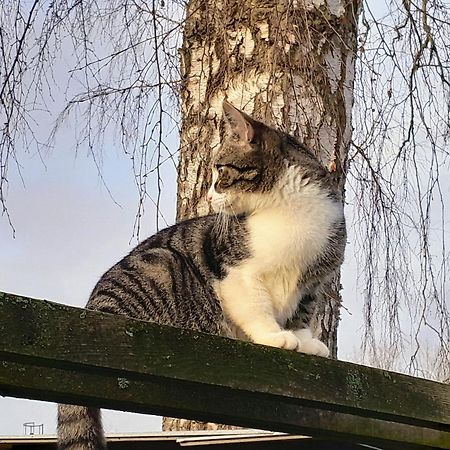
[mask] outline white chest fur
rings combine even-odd
[[[302,194],[290,199],[289,203],[281,202],[271,208],[267,208],[257,212],[249,218],[248,224],[250,235],[250,245],[252,252],[252,259],[246,262],[252,266],[252,271],[258,275],[271,296],[277,318],[282,321],[291,315],[296,307],[301,288],[298,283],[306,269],[322,252],[328,243],[329,235],[332,226],[342,213],[340,205],[319,191],[313,186],[303,188]]]
[[[295,174],[289,173],[292,183],[282,180],[283,185],[264,201],[248,218],[249,242],[251,257],[229,271],[228,275],[220,284],[218,293],[224,302],[224,307],[235,302],[227,302],[230,296],[246,292],[257,307],[258,297],[265,297],[269,302],[267,306],[279,324],[283,324],[295,312],[302,289],[299,281],[307,269],[323,251],[328,242],[331,229],[342,214],[342,206],[330,197],[317,186],[311,183],[299,186],[303,181],[298,179]]]

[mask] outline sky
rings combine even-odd
[[[110,158],[104,166],[104,176],[114,184],[114,196],[120,207],[113,202],[99,180],[92,161],[83,157],[74,158],[73,150],[61,147],[45,160],[46,168],[37,156],[31,156],[24,161],[22,175],[25,181],[25,186],[12,172],[8,200],[16,235],[13,239],[12,231],[4,217],[0,222],[0,290],[82,307],[86,302],[91,290],[102,273],[128,252],[137,241],[132,237],[137,198],[128,162],[125,158]],[[44,424],[45,433],[55,433],[56,409],[54,404],[0,397],[0,435],[22,435],[22,423],[31,421]],[[153,431],[159,428],[161,421],[157,418],[127,414],[127,420],[122,418],[123,413],[105,412],[104,417],[105,427],[108,432]],[[173,216],[174,198],[165,202],[167,214]],[[144,232],[150,234],[152,226],[143,224]],[[153,224],[153,217],[150,211],[147,221]],[[173,187],[168,193],[167,197],[174,193]]]

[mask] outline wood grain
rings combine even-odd
[[[7,395],[190,418],[272,430],[346,439],[353,442],[382,443],[402,442],[402,448],[450,448],[450,386],[426,380],[358,365],[311,356],[154,324],[38,300],[0,293],[0,394]]]

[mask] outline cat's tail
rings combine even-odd
[[[58,450],[106,450],[106,442],[101,421],[101,415],[99,409],[77,406],[58,404],[58,425],[57,429],[58,441]]]

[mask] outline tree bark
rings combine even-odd
[[[178,183],[177,220],[209,213],[205,195],[210,183],[210,155],[220,141],[221,105],[224,98],[257,119],[293,135],[315,152],[324,165],[335,174],[335,181],[344,193],[348,149],[352,130],[351,122],[358,14],[362,0],[296,0],[290,1],[258,0],[191,0],[188,5],[183,44],[181,51],[183,84],[182,93],[182,127]],[[315,322],[322,339],[329,347],[334,358],[337,353],[337,329],[341,301],[339,275],[327,288],[316,314]],[[163,426],[166,430],[212,428],[216,426],[196,422],[165,419]]]

